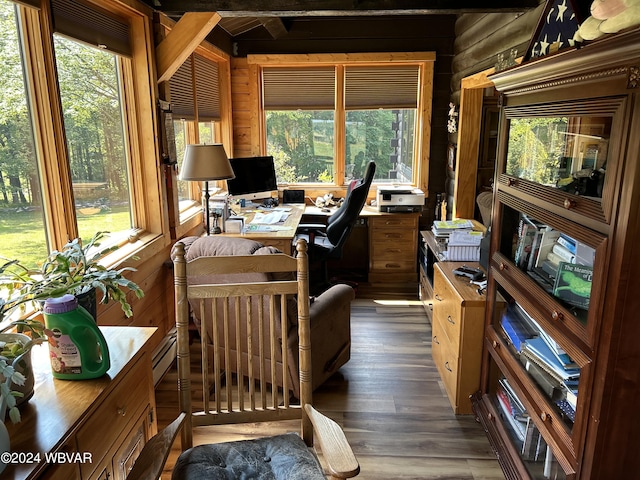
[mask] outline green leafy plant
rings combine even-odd
[[[33,391],[34,384],[33,373],[29,356],[33,346],[43,343],[45,339],[42,323],[32,320],[28,322],[13,322],[16,324],[27,325],[31,333],[31,338],[25,335],[15,334],[3,335],[0,341],[0,421],[4,421],[8,410],[11,422],[16,423],[20,421],[20,413],[18,409],[19,402],[17,399],[21,398]],[[12,389],[12,383],[22,388]]]
[[[97,232],[90,241],[83,244],[79,238],[69,242],[59,251],[52,251],[39,270],[31,270],[25,267],[16,260],[3,259],[4,263],[0,267],[0,291],[4,289],[7,293],[0,300],[0,319],[10,311],[29,302],[40,301],[70,293],[76,296],[86,293],[93,289],[102,293],[101,303],[105,304],[112,300],[119,302],[125,315],[129,318],[133,313],[126,297],[126,290],[132,290],[139,299],[145,295],[138,285],[124,276],[124,272],[136,270],[130,267],[125,267],[118,269],[110,269],[100,264],[100,259],[117,249],[118,245],[99,249],[101,240],[107,236],[109,232]]]

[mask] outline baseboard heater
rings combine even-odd
[[[166,373],[171,367],[177,355],[177,331],[175,326],[164,338],[154,351],[152,360],[154,385],[156,387]]]

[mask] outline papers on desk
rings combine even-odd
[[[274,232],[287,230],[291,230],[293,227],[278,225],[264,225],[250,224],[245,226],[244,231],[246,233],[270,232]]]
[[[283,210],[273,210],[268,213],[258,212],[256,213],[250,223],[252,225],[271,225],[284,223],[288,217],[289,213]]]

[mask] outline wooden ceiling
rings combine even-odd
[[[521,12],[537,7],[542,0],[443,0],[270,0],[266,2],[262,0],[144,0],[153,8],[177,20],[186,12],[217,12],[221,18],[218,25],[232,37],[237,36],[259,27],[264,27],[273,38],[278,38],[287,33],[287,19],[312,16],[320,17],[418,15],[513,12]]]

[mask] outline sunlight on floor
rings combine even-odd
[[[418,305],[422,305],[422,302],[419,300],[384,300],[380,299],[382,300],[374,300],[373,299],[374,303],[387,306],[405,306]]]

